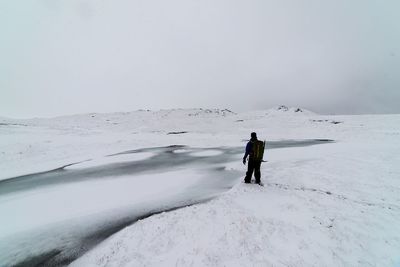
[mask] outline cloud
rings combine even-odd
[[[262,0],[242,1],[196,1],[192,0],[152,1],[43,0],[23,2],[5,1],[0,4],[0,30],[3,34],[0,41],[0,115],[21,117],[43,116],[96,111],[104,112],[145,108],[190,107],[228,107],[239,111],[285,104],[306,107],[322,113],[371,113],[400,112],[398,87],[400,83],[400,19],[397,14],[400,2],[391,0],[380,3],[372,0],[336,1],[301,0],[267,1]]]

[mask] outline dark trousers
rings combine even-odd
[[[251,178],[254,170],[254,174],[256,181],[256,183],[260,183],[261,173],[260,171],[261,161],[255,161],[251,159],[248,162],[248,169],[246,173],[245,182],[249,183],[251,180]]]

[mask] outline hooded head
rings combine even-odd
[[[257,134],[254,132],[252,132],[251,135],[251,140],[257,140]]]

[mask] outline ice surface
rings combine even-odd
[[[88,160],[83,162],[71,165],[65,168],[66,169],[80,169],[85,168],[96,167],[114,163],[129,162],[147,159],[154,155],[154,153],[150,153],[149,152],[145,153],[139,153],[123,154],[104,157],[102,157],[95,159]]]
[[[202,157],[213,156],[220,155],[222,152],[218,150],[210,150],[206,151],[203,151],[199,152],[191,153],[192,156]]]

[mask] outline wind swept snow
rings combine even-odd
[[[39,259],[52,259],[62,254],[67,246],[74,254],[67,254],[64,265],[74,260],[71,266],[396,266],[400,264],[400,115],[327,116],[296,108],[279,107],[269,110],[262,110],[236,114],[228,110],[210,110],[202,109],[146,111],[106,114],[87,114],[46,119],[16,120],[3,118],[0,127],[0,194],[0,213],[3,219],[0,237],[0,265],[29,264]],[[253,131],[257,132],[259,138],[267,141],[265,155],[261,170],[264,187],[241,183],[247,168],[241,162],[246,142]],[[125,219],[122,223],[94,239],[85,250],[77,240],[89,232]],[[136,221],[139,214],[153,214],[163,210],[170,210]],[[172,210],[170,208],[197,203],[212,198],[207,202]],[[81,252],[90,249],[87,253],[76,259]]]
[[[138,222],[116,234],[83,257],[74,262],[71,266],[394,266],[400,259],[400,227],[399,170],[387,167],[395,164],[395,159],[382,158],[378,153],[383,149],[385,154],[394,156],[398,161],[398,147],[367,145],[331,144],[329,145],[268,151],[270,163],[262,167],[264,186],[239,184],[219,198],[206,203],[154,216]]]

